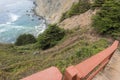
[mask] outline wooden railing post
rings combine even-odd
[[[67,68],[64,75],[64,79],[62,80],[76,80],[78,71],[79,70],[75,70],[77,69],[73,66],[71,66]]]

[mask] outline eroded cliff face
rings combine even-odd
[[[80,0],[36,0],[36,4],[37,6],[35,10],[37,14],[37,15],[42,16],[50,23],[57,23],[59,20],[62,14],[63,13],[67,11],[69,8],[70,10],[70,8],[74,2],[78,2]]]

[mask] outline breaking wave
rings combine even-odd
[[[41,33],[46,29],[46,25],[44,24],[42,24],[38,26],[31,27],[23,26],[19,26],[8,24],[4,24],[0,25],[0,42],[3,43],[14,43],[15,42],[17,37],[22,34],[27,33],[32,34],[37,37],[40,33]]]
[[[19,17],[21,17],[17,15],[12,13],[9,13],[9,16],[11,20],[9,21],[12,22],[16,22],[14,21],[18,20]]]

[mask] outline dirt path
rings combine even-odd
[[[120,52],[118,49],[113,56],[111,60],[104,70],[97,75],[93,80],[120,80]]]

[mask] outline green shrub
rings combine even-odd
[[[116,2],[114,1],[116,0],[110,0],[108,1],[104,1],[106,2],[102,5],[101,10],[102,11],[100,11],[96,14],[97,15],[93,17],[93,26],[100,34],[104,34],[111,35],[111,36],[116,38],[120,36],[120,3]]]
[[[70,9],[71,10],[66,11],[68,12],[63,13],[62,18],[61,16],[60,22],[67,18],[71,17],[75,15],[78,15],[85,12],[91,8],[91,4],[90,4],[89,0],[79,0],[79,2],[78,3],[74,3]]]
[[[95,54],[96,54],[102,50],[107,47],[108,43],[106,39],[101,39],[97,41],[93,44],[93,43],[85,46],[85,45],[80,48],[76,53],[76,56],[82,59],[83,58],[89,57]]]
[[[94,0],[94,2],[92,6],[93,7],[102,7],[102,4],[106,3],[105,2],[105,0]]]
[[[58,41],[59,41],[64,37],[65,33],[65,31],[57,26],[56,24],[52,24],[54,25],[49,25],[47,29],[46,29],[44,33],[40,34],[38,37],[37,47],[42,49],[45,50],[43,49],[47,49],[51,47],[52,47],[58,43]]]
[[[19,46],[29,44],[35,43],[36,42],[36,38],[31,34],[23,34],[21,35],[17,38],[17,39],[15,43],[15,45]]]

